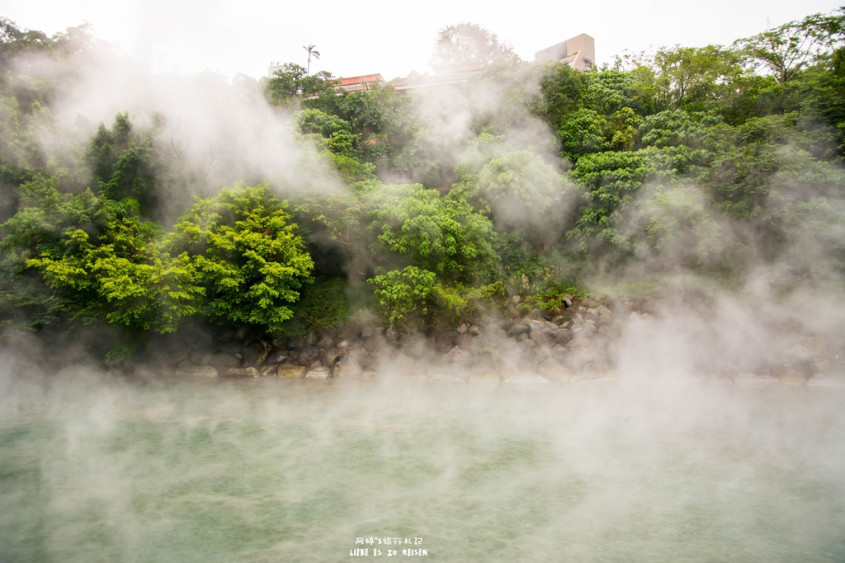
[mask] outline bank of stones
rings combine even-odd
[[[428,378],[433,381],[473,382],[503,384],[564,383],[613,377],[617,343],[626,325],[657,320],[646,308],[589,298],[578,301],[556,315],[543,315],[538,310],[526,311],[513,304],[503,316],[485,318],[473,324],[462,323],[456,329],[431,335],[404,334],[367,325],[330,337],[317,338],[313,335],[281,345],[264,342],[253,346],[227,344],[212,353],[189,349],[176,363],[173,374],[178,377],[247,379],[268,378],[319,380],[338,379],[371,379],[382,373]],[[744,387],[778,384],[794,386],[843,384],[830,374],[834,372],[824,341],[798,336],[794,345],[783,353],[769,358],[763,363],[744,370],[714,362],[709,366],[700,366],[701,374],[717,382]]]

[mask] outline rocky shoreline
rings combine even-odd
[[[629,323],[649,323],[660,318],[646,303],[615,303],[607,299],[584,298],[551,315],[543,315],[537,310],[525,311],[517,297],[497,316],[485,315],[476,323],[465,323],[452,330],[429,334],[404,334],[369,323],[361,323],[319,338],[314,334],[287,342],[243,344],[233,340],[214,347],[213,353],[204,345],[182,347],[166,354],[153,365],[148,362],[133,363],[129,371],[136,375],[163,374],[181,378],[232,379],[272,378],[318,380],[343,379],[375,379],[382,373],[410,372],[433,381],[505,383],[563,383],[588,380],[607,380],[616,377],[617,344]],[[709,381],[738,386],[780,385],[795,386],[845,386],[845,367],[840,359],[830,353],[829,344],[822,339],[797,335],[791,347],[750,368],[713,363],[695,371]]]

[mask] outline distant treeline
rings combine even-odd
[[[466,83],[408,93],[386,85],[359,92],[336,92],[329,72],[310,74],[296,63],[257,83],[265,102],[292,118],[299,143],[323,155],[344,188],[309,194],[248,178],[209,197],[195,197],[173,215],[174,193],[203,194],[196,173],[184,170],[162,132],[167,126],[122,112],[59,160],[40,141],[56,124],[50,107],[63,96],[64,77],[40,74],[32,56],[68,61],[97,47],[84,27],[50,37],[0,19],[0,323],[37,330],[95,325],[115,335],[113,354],[126,354],[149,333],[173,332],[189,321],[219,325],[256,338],[283,338],[333,330],[361,311],[377,311],[396,330],[430,330],[457,325],[518,295],[530,307],[553,311],[567,295],[588,292],[597,275],[650,285],[679,270],[727,287],[741,284],[755,267],[769,268],[785,292],[799,285],[841,283],[845,253],[845,172],[845,80],[844,11],[816,14],[725,46],[676,47],[619,59],[613,65],[582,74],[561,63],[542,65],[473,53],[485,70]]]

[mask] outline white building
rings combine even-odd
[[[595,43],[594,38],[586,34],[581,34],[565,41],[542,50],[535,54],[535,62],[540,63],[556,61],[566,63],[572,68],[581,71],[587,71],[595,67]]]

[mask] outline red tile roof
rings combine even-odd
[[[343,87],[367,83],[384,83],[385,81],[381,74],[371,74],[367,75],[339,78],[335,80],[336,86]]]

